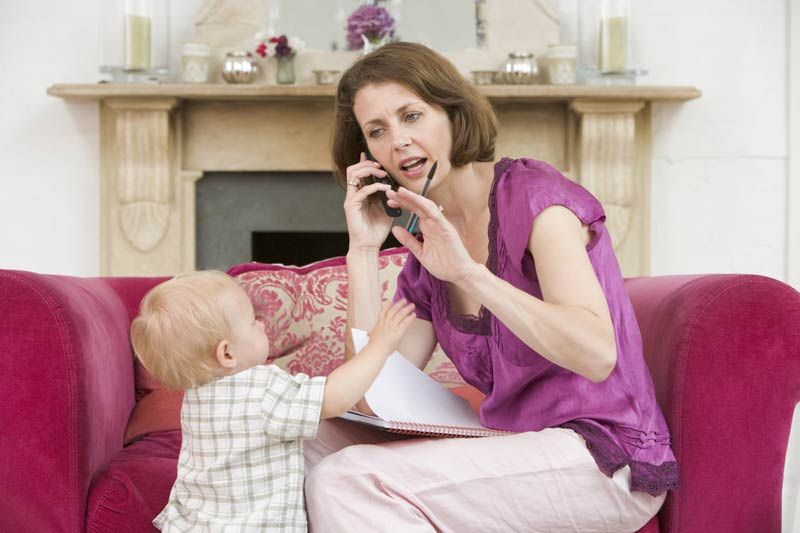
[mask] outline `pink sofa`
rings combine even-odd
[[[123,448],[123,435],[136,401],[134,365],[127,330],[143,294],[163,278],[80,278],[0,270],[0,488],[0,532],[153,531],[150,520],[164,504],[174,476],[181,434],[177,431],[153,432]],[[646,358],[655,381],[658,398],[673,433],[674,448],[681,470],[681,489],[669,495],[663,510],[644,530],[688,533],[694,531],[779,532],[783,467],[793,408],[800,398],[800,295],[786,284],[767,278],[745,274],[635,278],[626,281],[644,335]]]

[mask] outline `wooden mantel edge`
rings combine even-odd
[[[126,84],[99,83],[95,84],[54,84],[46,90],[49,95],[66,99],[101,100],[108,98],[135,98],[168,97],[190,100],[232,100],[236,101],[257,100],[318,100],[325,101],[334,99],[336,89],[335,85],[292,85],[288,86],[261,84],[247,85],[207,84]],[[701,96],[701,91],[691,86],[629,86],[601,87],[577,85],[484,85],[477,88],[492,101],[529,102],[567,101],[575,99],[612,100],[682,101],[692,100]]]

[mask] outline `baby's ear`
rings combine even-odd
[[[230,352],[230,342],[227,340],[223,340],[218,343],[215,353],[216,358],[220,365],[225,368],[236,368],[236,361],[234,356]]]

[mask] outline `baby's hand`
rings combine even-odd
[[[396,350],[403,336],[410,325],[416,317],[414,313],[414,304],[402,299],[395,303],[387,302],[383,304],[377,323],[373,329],[369,332],[369,344],[374,345],[385,351],[387,355]]]

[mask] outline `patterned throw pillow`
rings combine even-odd
[[[327,375],[344,361],[344,341],[347,305],[347,277],[345,257],[338,257],[299,267],[257,263],[247,263],[233,267],[228,271],[247,292],[254,306],[257,318],[263,321],[270,341],[270,360],[293,375],[300,372],[313,376]],[[382,251],[379,257],[379,272],[383,300],[391,299],[395,291],[397,277],[405,262],[408,252],[404,247]],[[425,371],[435,379],[448,387],[457,386],[465,383],[438,345]]]

